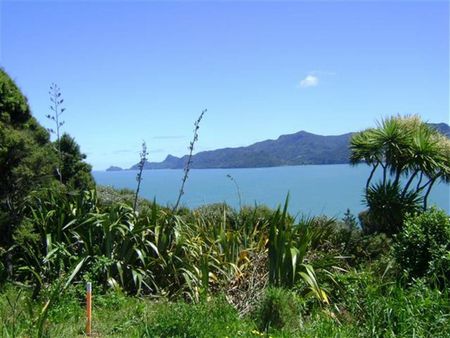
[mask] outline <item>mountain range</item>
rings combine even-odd
[[[275,140],[267,140],[255,143],[246,147],[226,148],[208,151],[203,151],[193,155],[191,168],[203,169],[210,168],[252,168],[297,165],[320,164],[344,164],[349,162],[349,142],[353,133],[349,133],[333,136],[326,136],[313,134],[305,131],[298,131],[300,132],[280,136]],[[180,157],[169,155],[161,162],[146,162],[143,169],[179,169],[184,168],[188,155]],[[435,124],[428,124],[443,134],[450,138],[450,127],[445,123],[441,123]],[[112,166],[106,171],[113,171],[124,170],[116,166]],[[129,170],[137,170],[138,164],[132,166]]]

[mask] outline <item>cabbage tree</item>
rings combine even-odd
[[[393,116],[385,119],[378,123],[376,127],[367,129],[353,135],[350,144],[350,160],[353,165],[364,163],[372,167],[365,188],[365,200],[370,212],[377,219],[391,219],[389,213],[396,213],[401,215],[409,211],[414,211],[414,205],[421,202],[424,209],[426,209],[428,197],[435,183],[440,180],[448,183],[450,179],[450,140],[429,125],[424,122],[417,116]],[[381,180],[374,185],[373,181],[377,171],[381,171]],[[406,208],[392,208],[392,202],[395,198],[399,207],[410,206]],[[373,208],[375,203],[378,208]]]

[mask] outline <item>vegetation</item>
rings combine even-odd
[[[53,165],[56,161],[56,155],[52,150],[47,131],[32,117],[27,101],[15,84],[4,71],[0,69],[0,225],[2,236],[2,244],[7,245],[11,244],[13,232],[20,222],[20,213],[23,198],[34,188],[45,185],[51,185],[53,174]]]
[[[34,120],[23,96],[3,70],[0,74],[0,167],[2,171],[0,198],[2,240],[0,244],[0,328],[2,337],[75,337],[84,335],[84,285],[88,280],[94,284],[94,334],[100,336],[123,337],[368,337],[422,336],[445,337],[450,331],[450,298],[446,287],[450,277],[450,217],[442,210],[428,209],[423,202],[436,179],[447,179],[448,160],[445,141],[416,118],[394,118],[386,120],[378,128],[356,135],[352,149],[355,162],[364,161],[383,172],[381,182],[372,183],[373,175],[368,179],[366,199],[369,208],[362,229],[349,210],[341,221],[324,217],[293,217],[287,212],[288,200],[276,210],[261,206],[242,206],[236,210],[224,204],[206,205],[196,209],[168,208],[138,197],[138,192],[94,186],[89,167],[75,140],[66,134],[52,143],[47,131]],[[197,137],[199,119],[195,126],[193,147]],[[420,144],[422,151],[414,153]]]
[[[403,231],[399,234],[398,239],[394,247],[394,252],[399,266],[405,274],[408,279],[413,279],[431,276],[444,285],[446,281],[450,279],[450,219],[446,213],[440,210],[432,209],[430,211],[422,214],[409,215],[406,219]]]
[[[66,108],[60,107],[64,101],[61,96],[62,95],[60,89],[58,85],[52,82],[49,93],[51,102],[50,109],[52,110],[52,114],[48,114],[46,117],[50,120],[52,120],[55,125],[55,129],[50,128],[46,129],[52,134],[56,134],[57,153],[58,153],[59,162],[56,170],[59,177],[61,184],[63,181],[63,176],[61,170],[63,159],[63,154],[61,149],[60,134],[61,127],[64,125],[65,121],[61,121],[61,116],[64,112]]]
[[[92,167],[84,161],[86,159],[86,155],[82,153],[79,146],[73,137],[66,133],[61,136],[60,141],[56,141],[57,145],[57,149],[60,149],[62,158],[61,170],[62,184],[69,190],[77,190],[79,191],[93,189],[95,184],[91,174]]]
[[[184,187],[186,182],[188,178],[189,172],[191,168],[192,164],[192,160],[195,143],[198,141],[198,133],[200,125],[201,120],[202,120],[204,115],[207,111],[206,109],[201,112],[201,113],[197,120],[195,121],[194,126],[194,133],[193,138],[190,142],[188,149],[189,149],[189,155],[188,155],[186,163],[184,167],[184,174],[182,179],[182,183],[179,192],[178,197],[175,204],[173,209],[174,211],[178,209],[179,204],[184,193]]]
[[[147,148],[145,141],[142,144],[142,149],[140,153],[140,161],[138,165],[138,173],[136,177],[137,184],[134,201],[133,206],[133,211],[136,211],[138,197],[139,195],[140,186],[143,179],[142,174],[144,167],[148,155]]]
[[[433,186],[438,180],[448,183],[450,179],[450,139],[420,120],[419,116],[410,116],[404,117],[398,116],[385,119],[375,128],[368,129],[354,135],[351,140],[351,163],[356,164],[364,162],[373,168],[366,183],[365,200],[369,209],[363,224],[367,232],[384,232],[390,234],[395,234],[401,229],[403,220],[407,213],[413,213],[417,211],[421,202],[423,209],[427,209],[427,200]],[[377,170],[381,170],[381,181],[373,185],[372,181]]]

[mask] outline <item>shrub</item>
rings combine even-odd
[[[260,331],[268,331],[270,328],[278,330],[285,328],[292,329],[300,326],[301,322],[301,316],[302,304],[298,296],[294,292],[281,288],[268,288],[258,307],[255,311],[255,320]]]
[[[210,221],[213,223],[218,224],[222,223],[225,219],[227,223],[234,224],[236,221],[236,211],[228,205],[224,203],[215,203],[211,204],[204,205],[195,209],[186,219],[194,223],[198,218],[202,218],[206,221]]]
[[[406,214],[417,212],[420,208],[421,197],[418,193],[412,192],[402,193],[399,185],[388,182],[386,185],[378,184],[368,187],[366,194],[366,203],[369,208],[366,216],[360,218],[363,231],[368,234],[382,232],[388,235],[396,234],[401,230]]]
[[[409,288],[404,288],[398,283],[392,282],[373,273],[368,270],[358,272],[352,271],[335,276],[339,286],[333,296],[334,312],[331,318],[336,318],[340,325],[336,325],[336,322],[329,325],[333,334],[318,334],[321,330],[320,326],[328,322],[322,317],[306,323],[305,328],[311,330],[308,326],[312,324],[313,332],[309,332],[315,336],[374,337],[448,337],[449,327],[448,315],[450,308],[448,293],[428,286],[421,280],[413,281]],[[340,328],[345,328],[349,334],[340,335],[336,334]]]
[[[434,276],[441,282],[450,277],[450,217],[443,211],[434,208],[421,214],[417,214],[408,216],[405,222],[404,228],[397,238],[397,242],[394,246],[394,253],[396,260],[400,267],[406,274],[410,278],[416,278],[426,276]]]
[[[350,229],[337,226],[333,235],[330,239],[331,246],[328,252],[334,252],[343,256],[347,264],[354,267],[374,262],[384,256],[387,256],[391,249],[391,239],[383,233],[368,235],[364,234],[360,229]]]
[[[379,337],[448,337],[449,328],[448,314],[450,309],[449,306],[448,294],[426,286],[421,281],[413,282],[412,287],[405,289],[396,284],[380,286],[380,290],[373,286],[369,289],[362,306],[363,310],[359,318],[365,319],[357,324],[364,330],[366,336],[373,336],[374,332]]]

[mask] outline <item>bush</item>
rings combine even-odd
[[[255,320],[260,331],[268,331],[270,328],[280,330],[284,328],[291,329],[299,327],[301,323],[301,312],[303,305],[296,294],[283,288],[268,288],[258,308],[255,311]]]
[[[381,292],[372,286],[372,290],[366,295],[365,300],[362,306],[364,311],[359,318],[364,318],[364,322],[360,322],[359,326],[364,329],[366,336],[370,335],[369,332],[376,333],[378,337],[448,337],[449,328],[448,314],[450,309],[448,294],[427,286],[419,280],[412,284],[411,288],[405,289],[397,284],[384,286],[380,286]]]
[[[404,228],[397,238],[397,242],[394,246],[394,253],[396,260],[400,267],[406,274],[408,278],[415,278],[427,276],[431,276],[436,277],[438,281],[442,282],[450,278],[450,217],[443,211],[434,208],[421,214],[410,215],[406,218]]]
[[[346,269],[372,263],[389,255],[391,248],[391,239],[383,233],[368,235],[363,232],[359,227],[354,216],[347,211],[346,216],[342,221],[328,220],[325,218],[315,218],[314,227],[324,229],[323,233],[313,245],[313,250],[308,254],[308,258],[313,262],[314,267],[318,269],[323,268],[327,269],[331,266],[336,265]]]
[[[212,204],[208,204],[197,208],[187,217],[186,217],[189,221],[194,222],[199,218],[203,218],[203,219],[211,222],[217,224],[223,223],[224,219],[228,223],[234,226],[236,222],[236,212],[233,208],[228,205],[224,203],[214,203]]]
[[[448,315],[450,308],[448,293],[428,286],[421,280],[413,281],[408,289],[396,282],[392,282],[368,270],[358,272],[352,271],[334,276],[339,286],[336,290],[332,300],[334,304],[334,313],[327,321],[323,315],[319,318],[306,323],[306,332],[311,331],[307,336],[382,337],[448,337],[449,327]],[[332,334],[321,332],[332,317],[337,319],[340,324],[336,326],[336,322],[328,324]],[[349,334],[337,335],[341,328]]]
[[[371,234],[381,232],[390,235],[395,234],[402,230],[403,223],[407,214],[417,212],[420,208],[421,197],[418,193],[412,192],[402,193],[400,186],[389,181],[387,184],[376,184],[369,187],[366,192],[366,203],[369,208],[367,213],[360,215],[360,219],[363,231],[367,234]]]

